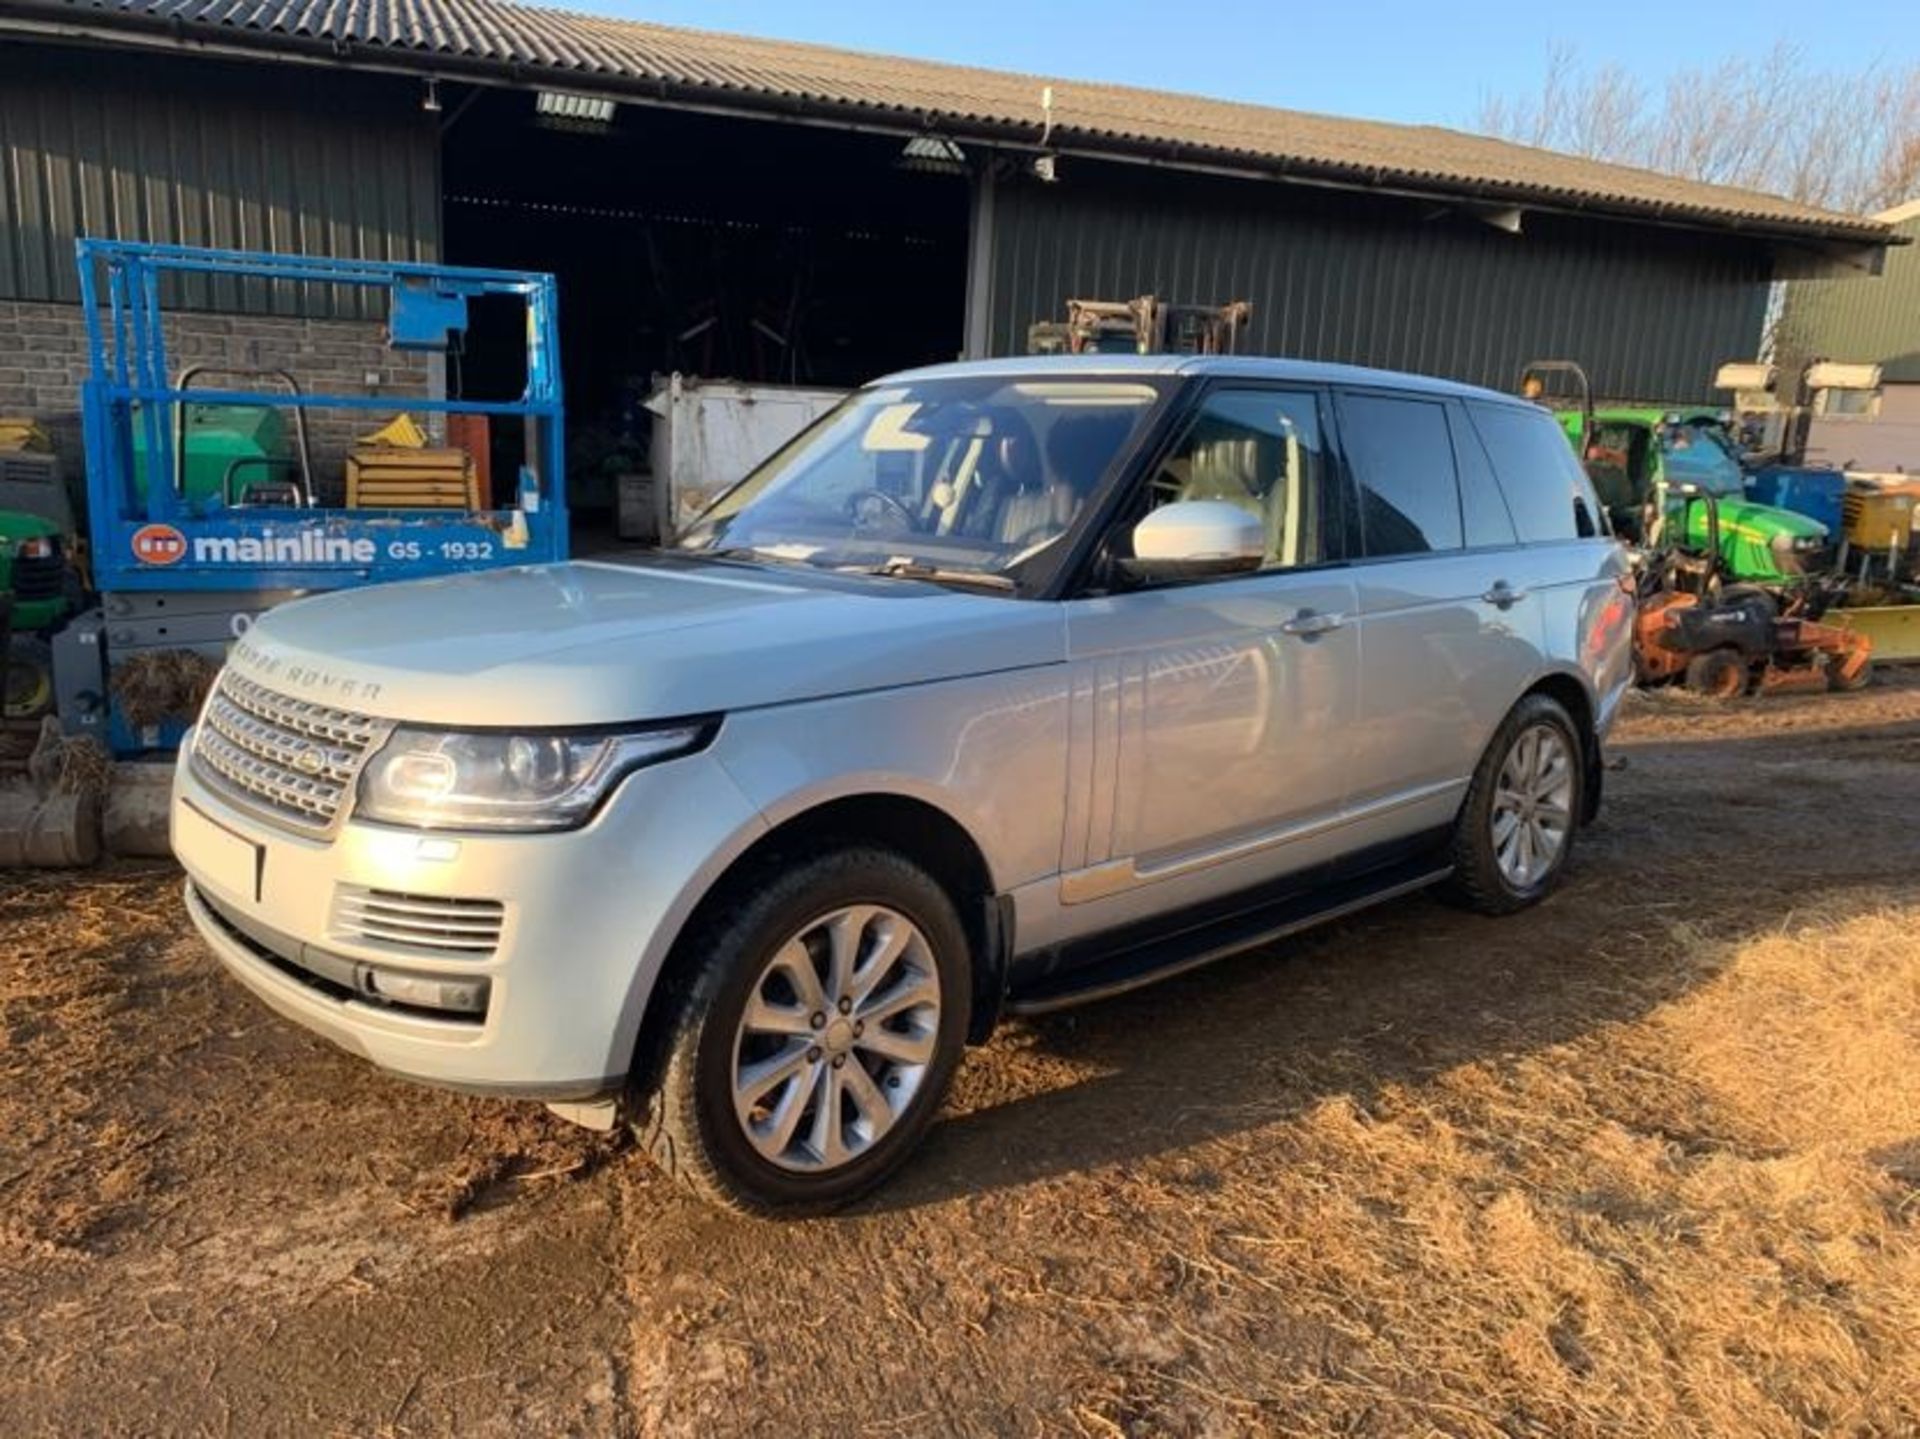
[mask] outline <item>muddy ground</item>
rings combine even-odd
[[[899,1182],[851,1215],[784,1227],[722,1217],[683,1199],[634,1156],[529,1110],[424,1091],[389,1080],[279,1021],[221,978],[188,936],[167,866],[0,879],[0,1428],[11,1434],[794,1434],[1893,1435],[1920,1432],[1920,687],[1908,678],[1853,697],[1776,698],[1725,709],[1639,701],[1618,742],[1606,816],[1585,838],[1570,885],[1543,909],[1495,923],[1417,899],[1098,1007],[1011,1028],[966,1061],[946,1119]]]

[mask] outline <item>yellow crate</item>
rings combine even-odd
[[[483,509],[475,467],[465,450],[372,446],[361,446],[350,453],[347,462],[347,503],[349,508],[418,508],[475,511]]]

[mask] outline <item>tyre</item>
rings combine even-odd
[[[5,658],[3,699],[0,703],[7,721],[36,721],[53,710],[55,702],[51,647],[44,641],[32,635],[16,635],[11,637]]]
[[[668,1027],[637,1069],[643,1092],[633,1096],[639,1142],[670,1175],[708,1201],[748,1214],[799,1215],[834,1209],[874,1189],[906,1158],[929,1126],[956,1066],[967,1034],[972,981],[966,934],[950,896],[926,871],[890,850],[850,845],[762,864],[727,889],[688,936]]]
[[[1843,676],[1839,665],[1830,662],[1828,670],[1828,687],[1830,691],[1840,693],[1855,692],[1866,688],[1873,682],[1874,664],[1870,661],[1850,680]]]
[[[1727,700],[1742,696],[1748,687],[1749,675],[1747,662],[1737,651],[1722,648],[1705,652],[1692,658],[1687,665],[1685,681],[1688,689],[1713,698]]]
[[[1560,880],[1571,854],[1584,799],[1583,744],[1564,707],[1544,694],[1526,696],[1508,715],[1478,765],[1456,823],[1452,844],[1453,873],[1448,889],[1455,901],[1484,914],[1507,914],[1539,902]]]

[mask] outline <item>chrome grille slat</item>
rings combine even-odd
[[[389,908],[373,903],[343,900],[340,907],[343,915],[399,926],[456,932],[492,933],[499,929],[498,913],[492,915],[460,913],[437,916],[428,910]]]
[[[376,945],[396,947],[415,952],[439,952],[470,959],[492,953],[498,947],[505,909],[501,901],[423,895],[341,884],[335,890],[332,925],[335,935]]]
[[[440,916],[458,915],[464,912],[476,917],[490,916],[497,920],[500,909],[500,901],[453,898],[409,894],[395,891],[343,889],[343,901],[359,905],[377,905],[381,910]]]
[[[222,672],[196,731],[191,761],[196,774],[235,804],[292,828],[315,833],[328,833],[339,820],[362,766],[390,728],[386,721],[279,694],[228,670]]]
[[[222,701],[208,707],[207,721],[230,743],[268,762],[293,770],[300,751],[287,745],[281,738],[283,732]],[[315,777],[341,783],[353,777],[357,770],[356,757],[349,752],[335,749],[328,752],[324,769]]]
[[[226,670],[222,675],[219,692],[233,703],[271,724],[300,733],[310,738],[324,738],[363,749],[379,736],[383,728],[382,721],[331,707],[278,694]]]
[[[443,952],[479,956],[490,954],[497,946],[497,939],[492,937],[463,940],[435,934],[389,929],[383,926],[368,925],[358,929],[357,937],[367,941],[412,949],[428,949]]]

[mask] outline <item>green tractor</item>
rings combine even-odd
[[[5,632],[4,692],[0,694],[0,716],[7,720],[37,720],[55,707],[49,635],[72,613],[72,599],[65,539],[57,525],[38,515],[0,509],[0,596],[6,596],[7,617],[0,625]]]
[[[1797,512],[1748,500],[1739,447],[1723,412],[1703,407],[1595,406],[1589,381],[1581,365],[1565,359],[1530,362],[1521,373],[1519,393],[1553,410],[1600,496],[1615,535],[1650,550],[1666,545],[1702,554],[1711,541],[1704,496],[1711,496],[1717,509],[1719,565],[1726,580],[1778,589],[1794,588],[1827,575],[1837,563],[1837,544],[1824,523]]]
[[[1638,543],[1657,544],[1674,527],[1676,543],[1697,552],[1709,542],[1704,506],[1679,498],[1679,488],[1713,496],[1718,504],[1721,560],[1728,578],[1736,582],[1783,587],[1826,573],[1836,562],[1836,547],[1824,524],[1803,514],[1748,500],[1738,448],[1723,416],[1716,410],[1628,406],[1597,408],[1588,417],[1568,410],[1559,417],[1571,443],[1579,451],[1618,535]]]
[[[54,708],[50,638],[74,612],[80,587],[69,537],[74,533],[74,514],[58,464],[39,429],[23,421],[0,421],[0,605],[7,613],[0,621],[0,639],[4,640],[5,667],[0,673],[0,720],[36,721]]]

